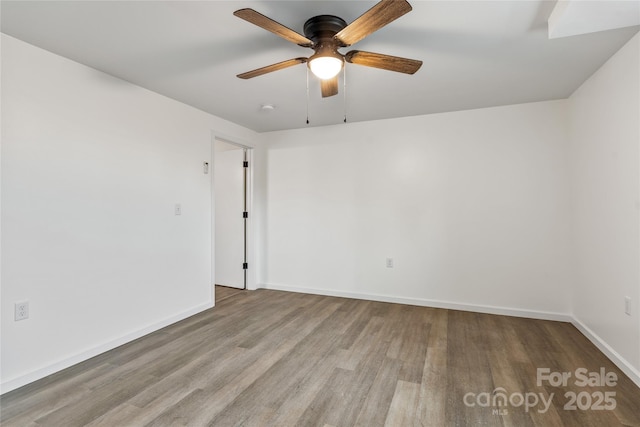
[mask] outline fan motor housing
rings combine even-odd
[[[347,24],[342,18],[331,15],[320,15],[311,18],[304,23],[304,35],[315,43],[317,43],[324,39],[331,39],[337,33],[347,26]]]

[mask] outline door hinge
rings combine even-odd
[[[248,268],[248,263],[243,263],[243,270],[249,269]]]
[[[248,168],[249,164],[249,162],[247,161],[243,161],[243,167]]]
[[[244,211],[242,216],[244,217],[242,218],[248,218],[248,212],[246,211]]]

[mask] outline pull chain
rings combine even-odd
[[[306,123],[308,126],[309,122],[309,69],[307,66],[306,75]]]
[[[344,64],[343,67],[343,86],[344,106],[344,123],[347,123],[347,106],[346,87],[346,64]]]

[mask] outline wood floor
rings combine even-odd
[[[215,288],[215,295],[216,305],[219,305],[220,302],[239,293],[245,292],[245,290],[231,287],[216,285]]]
[[[236,293],[221,300],[216,307],[1,397],[2,426],[217,426],[472,426],[640,426],[640,390],[570,324],[312,295],[263,290]],[[616,386],[582,387],[575,385],[577,368],[616,373],[618,380]],[[537,384],[537,368],[549,368],[550,373],[572,372],[567,385]],[[603,403],[616,409],[588,409],[600,399],[598,393],[615,392]],[[576,393],[581,410],[564,409],[569,400],[564,393]],[[553,399],[547,410],[542,402],[534,406],[533,394],[539,399]]]

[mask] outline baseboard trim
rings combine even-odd
[[[465,311],[489,314],[493,314],[535,319],[558,321],[571,323],[574,319],[569,315],[560,313],[509,308],[492,306],[457,303],[446,301],[416,298],[398,297],[387,295],[363,293],[347,292],[323,289],[317,289],[296,287],[285,285],[266,283],[262,283],[259,288],[293,292],[359,299],[419,306]]]
[[[584,336],[588,339],[619,368],[640,388],[640,372],[636,369],[623,357],[617,352],[597,334],[578,319],[574,317],[572,323]]]
[[[213,300],[203,304],[199,305],[176,315],[170,317],[138,330],[127,334],[121,337],[92,348],[44,367],[4,382],[0,383],[0,395],[21,387],[67,368],[134,340],[192,316],[215,306]]]

